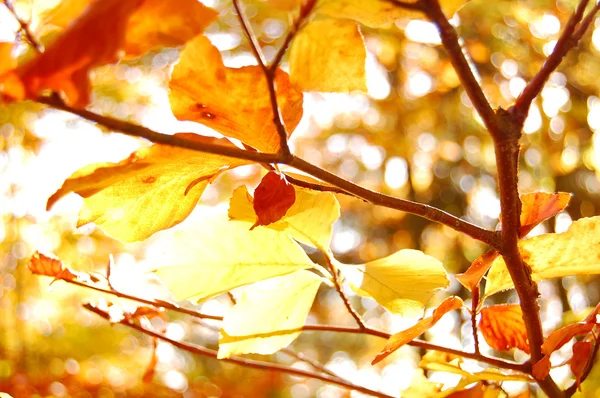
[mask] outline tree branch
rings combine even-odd
[[[20,18],[16,12],[13,5],[12,0],[3,0],[3,2],[9,11],[14,17],[19,24],[21,30],[29,43],[38,53],[43,53],[44,49],[43,45],[36,39],[30,28],[29,23]]]
[[[288,159],[291,155],[287,140],[288,140],[288,135],[286,127],[285,127],[277,99],[275,79],[277,71],[277,67],[271,70],[267,65],[263,54],[257,39],[248,21],[240,7],[239,0],[233,0],[232,2],[237,14],[241,25],[250,43],[252,51],[264,74],[268,88],[269,95],[273,116],[273,122],[279,135],[280,143],[279,153],[283,159]]]
[[[589,0],[581,0],[576,10],[571,16],[559,38],[552,52],[547,58],[543,66],[527,85],[515,102],[514,106],[509,110],[514,116],[515,123],[522,127],[533,101],[541,91],[550,75],[560,64],[569,51],[576,46],[592,20],[599,8],[598,3],[588,15],[577,31],[576,28],[582,19]]]
[[[424,11],[428,18],[435,24],[438,29],[442,43],[457,74],[462,84],[474,107],[480,116],[492,136],[496,136],[500,134],[500,130],[496,118],[495,113],[487,99],[470,66],[463,52],[464,50],[460,44],[458,36],[454,28],[449,22],[442,10],[438,0],[420,0]]]
[[[236,148],[188,140],[171,135],[159,133],[145,127],[94,113],[86,110],[71,108],[56,96],[51,97],[41,97],[36,101],[64,111],[71,113],[115,131],[131,136],[141,137],[156,143],[173,146],[226,156],[254,161],[260,163],[282,163],[303,171],[346,192],[369,202],[373,204],[407,212],[447,226],[485,243],[495,248],[499,248],[499,235],[495,232],[477,226],[441,210],[428,205],[405,200],[382,194],[357,185],[291,154],[291,160],[287,161],[278,154],[269,154],[253,151],[248,151]]]
[[[349,299],[343,291],[339,278],[338,271],[333,264],[332,260],[326,252],[325,255],[325,259],[327,263],[329,269],[331,273],[334,285],[338,293],[351,316],[355,319],[356,323],[359,325],[359,329],[364,330],[366,326],[363,320],[351,304]]]
[[[384,398],[392,398],[394,397],[360,386],[356,385],[348,381],[328,375],[306,370],[298,369],[280,364],[243,358],[242,357],[232,356],[233,357],[220,359],[220,361],[227,362],[250,368],[274,371],[301,377],[316,379],[351,390],[353,390],[373,396]],[[127,319],[116,322],[150,336],[167,342],[178,348],[191,353],[202,356],[217,359],[218,352],[214,350],[193,344],[174,340],[169,338],[163,334],[146,328]],[[110,317],[108,313],[90,304],[84,304],[83,307],[105,319],[110,321]]]
[[[474,341],[474,348],[475,354],[480,354],[479,341],[478,331],[477,324],[477,312],[479,304],[480,296],[480,289],[477,285],[472,291],[471,299],[472,303],[470,312],[471,318],[471,322],[472,330]]]

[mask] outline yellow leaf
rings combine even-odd
[[[169,252],[174,253],[173,257],[159,263],[172,265],[157,270],[156,274],[169,288],[176,299],[180,300],[193,298],[199,300],[228,291],[236,287],[312,267],[313,264],[301,247],[285,234],[266,228],[257,228],[250,231],[251,223],[227,220],[226,215],[220,214],[201,221],[201,229],[193,232],[176,232],[169,246]]]
[[[290,69],[290,78],[295,85],[303,91],[340,92],[345,93],[356,90],[367,92],[365,71],[366,49],[358,26],[354,21],[344,20],[326,19],[314,21],[305,26],[294,39],[291,47],[289,59]]]
[[[124,51],[128,57],[136,57],[156,48],[166,46],[172,47],[182,45],[204,31],[207,26],[215,20],[218,13],[214,10],[205,6],[197,0],[145,0],[144,4],[133,14],[128,23],[126,33]],[[60,28],[65,28],[89,6],[93,0],[63,0],[54,8],[49,11],[44,19],[45,24],[50,24]]]
[[[359,294],[372,297],[380,304],[393,313],[405,316],[412,316],[421,314],[425,305],[433,295],[437,289],[447,287],[449,283],[444,267],[440,261],[417,250],[403,249],[387,257],[367,263],[362,266],[348,266],[342,267],[342,271],[351,272],[354,267],[360,269],[364,267],[362,283],[354,290]]]
[[[307,245],[327,251],[330,243],[333,223],[340,217],[340,207],[338,201],[332,193],[322,192],[301,188],[294,186],[296,193],[296,201],[279,221],[259,228],[267,228],[287,233],[295,239]],[[257,217],[253,207],[253,198],[248,192],[246,186],[241,186],[235,189],[230,202],[229,217],[233,220],[247,221],[252,224],[256,223]]]
[[[224,66],[221,54],[205,36],[197,36],[194,40],[190,41],[182,52],[179,63],[174,67],[170,83],[170,102],[173,113],[180,120],[196,121],[216,130],[227,136],[235,138],[261,151],[275,153],[280,149],[279,136],[275,127],[268,89],[265,77],[259,66],[248,66],[240,68],[229,68]],[[278,104],[289,135],[297,126],[302,116],[302,94],[293,88],[286,73],[278,68],[275,79]]]
[[[600,274],[600,217],[590,217],[573,222],[566,232],[559,234],[545,234],[528,239],[519,242],[519,248],[524,260],[532,269],[532,277],[534,281],[574,275]],[[499,256],[493,263],[488,275],[485,292],[486,296],[514,287],[503,258]]]
[[[80,212],[78,226],[94,222],[111,236],[125,242],[130,242],[144,240],[157,231],[169,228],[183,221],[192,211],[210,180],[223,169],[249,163],[242,160],[164,145],[155,145],[133,152],[128,158],[118,163],[105,163],[88,165],[77,172],[64,182],[62,187],[48,199],[48,209],[60,198],[71,192],[75,192],[84,198],[84,206]],[[228,141],[205,137],[189,133],[176,134],[189,139],[229,145]]]
[[[260,354],[271,354],[285,347],[298,337],[313,303],[316,294],[321,283],[321,279],[313,273],[306,271],[299,271],[292,274],[271,279],[254,285],[238,299],[237,303],[226,313],[220,333],[218,358],[227,358],[233,355],[253,353]]]
[[[377,28],[391,25],[392,23],[401,18],[426,19],[425,14],[419,11],[408,10],[404,8],[396,6],[389,1],[379,0],[322,0],[317,3],[316,12],[336,18],[353,19],[367,26]],[[469,0],[440,0],[441,6],[447,17],[450,17]],[[405,0],[404,3],[416,3],[418,0]]]

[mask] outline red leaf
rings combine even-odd
[[[256,187],[253,207],[258,219],[251,229],[257,226],[270,224],[279,220],[285,215],[287,211],[295,202],[296,196],[294,187],[286,180],[284,175],[271,171],[265,175],[257,188]]]
[[[576,378],[576,381],[579,391],[581,391],[581,378],[592,353],[592,343],[588,341],[577,341],[573,346],[573,357],[569,360],[570,368],[572,372]]]
[[[463,302],[459,297],[452,296],[444,300],[434,311],[431,317],[425,318],[410,328],[391,336],[383,350],[378,354],[372,362],[373,365],[379,362],[389,355],[417,337],[435,325],[443,315],[462,306]]]
[[[515,304],[508,305],[495,305],[481,309],[481,319],[479,325],[480,330],[487,343],[493,348],[500,351],[505,351],[513,348],[517,348],[529,354],[529,347],[526,327],[522,317],[522,312],[520,306]]]
[[[562,192],[556,193],[535,192],[521,196],[522,205],[520,221],[521,225],[519,237],[524,237],[536,226],[543,221],[554,216],[567,207],[571,198],[571,194]]]

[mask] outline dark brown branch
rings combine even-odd
[[[332,276],[332,279],[335,287],[345,306],[350,314],[355,320],[361,330],[365,330],[366,326],[363,320],[356,310],[351,304],[348,297],[343,291],[339,278],[338,270],[336,269],[326,252],[325,256],[327,264]]]
[[[335,186],[330,186],[322,184],[305,181],[290,175],[284,172],[284,174],[287,180],[294,185],[304,188],[306,188],[317,191],[326,192],[330,192],[334,193],[347,195],[349,196],[356,197],[356,196]]]
[[[472,330],[474,341],[474,350],[476,354],[480,354],[479,341],[478,331],[477,324],[477,312],[479,304],[480,296],[480,289],[478,285],[472,291],[472,299],[471,297],[472,303],[470,312],[471,318],[471,322]]]
[[[471,68],[465,56],[457,34],[454,28],[449,22],[442,10],[438,0],[420,0],[424,11],[427,16],[437,27],[439,31],[442,43],[455,70],[460,80],[474,107],[480,116],[492,136],[496,136],[500,134],[500,130],[496,118],[495,113],[487,99]]]
[[[391,396],[360,386],[339,378],[311,371],[298,369],[280,364],[243,358],[242,357],[232,356],[233,357],[220,359],[220,361],[232,363],[242,366],[257,369],[279,372],[296,376],[301,377],[316,379],[351,390],[353,390],[373,396],[385,398],[392,398]],[[127,319],[123,319],[118,323],[150,336],[167,342],[178,348],[191,353],[202,356],[217,359],[217,351],[193,344],[174,340],[169,338],[163,334],[143,327]],[[105,319],[110,321],[110,317],[108,313],[90,304],[84,304],[83,307]]]
[[[44,49],[43,45],[36,39],[30,28],[29,23],[20,18],[16,12],[13,5],[11,0],[3,0],[3,2],[9,11],[14,17],[20,25],[20,29],[29,43],[38,53],[43,53]]]
[[[543,66],[527,85],[515,102],[515,105],[511,108],[511,112],[514,116],[514,120],[518,125],[522,126],[527,116],[531,104],[535,98],[541,91],[550,75],[560,64],[569,51],[578,44],[581,37],[589,25],[593,17],[598,10],[598,5],[588,14],[589,20],[586,25],[582,24],[579,30],[576,33],[576,29],[582,18],[589,0],[581,0],[576,10],[571,16],[559,38],[552,52],[547,58]]]
[[[71,108],[57,97],[41,97],[37,101],[61,110],[69,112],[113,130],[130,136],[141,137],[156,143],[184,148],[263,163],[278,163],[287,164],[299,170],[303,171],[348,193],[376,205],[382,206],[417,215],[429,220],[446,225],[451,228],[483,242],[495,248],[499,248],[498,233],[477,226],[441,210],[428,205],[405,200],[386,195],[364,188],[292,155],[291,160],[287,161],[277,154],[268,154],[212,144],[208,144],[159,133],[145,127],[94,113],[86,110]]]
[[[276,78],[277,68],[272,70],[268,68],[257,39],[248,21],[240,7],[239,0],[233,0],[233,5],[237,13],[241,25],[250,43],[250,47],[265,76],[269,94],[270,101],[273,114],[273,119],[280,141],[280,148],[279,153],[283,159],[289,158],[291,154],[288,144],[288,135],[279,107],[277,99],[275,79]]]

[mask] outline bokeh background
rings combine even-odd
[[[50,279],[32,276],[24,266],[36,250],[55,254],[76,270],[104,273],[111,253],[115,258],[114,279],[133,294],[163,294],[146,274],[149,258],[169,248],[161,244],[161,233],[142,243],[124,245],[108,237],[93,226],[74,228],[81,199],[72,195],[60,201],[50,213],[45,210],[45,201],[71,173],[88,163],[119,160],[147,142],[105,131],[99,126],[31,102],[0,105],[0,390],[18,396],[92,397],[148,396],[221,397],[334,397],[361,396],[317,381],[246,369],[189,355],[162,342],[157,346],[158,362],[153,383],[141,382],[153,350],[151,339],[118,325],[114,327],[81,307],[83,302],[115,299],[59,282],[49,287]],[[368,50],[367,66],[369,94],[305,94],[304,117],[291,142],[294,154],[364,186],[399,197],[427,203],[490,229],[497,227],[500,208],[495,178],[493,145],[469,101],[439,41],[435,27],[425,21],[402,19],[382,29],[362,28]],[[533,105],[523,132],[519,185],[522,193],[537,191],[566,191],[574,194],[570,207],[530,233],[564,232],[573,220],[600,214],[600,17],[579,45],[552,76]],[[508,108],[548,55],[574,6],[574,1],[525,0],[495,1],[473,0],[450,20],[459,30],[486,93],[493,105]],[[381,208],[341,195],[342,216],[335,225],[332,248],[340,262],[361,263],[379,258],[404,248],[418,249],[441,260],[450,274],[461,272],[486,249],[483,245],[448,228],[397,211]],[[179,48],[167,48],[94,71],[93,111],[140,123],[162,132],[186,131],[211,133],[199,124],[177,122],[169,110],[167,84],[170,71],[178,59]],[[373,337],[305,332],[292,347],[357,383],[395,395],[410,386],[424,352],[407,346],[375,367],[369,363],[385,341]],[[543,325],[546,333],[581,316],[600,300],[600,282],[595,275],[540,282]],[[248,0],[245,9],[268,60],[274,56],[290,24],[289,11],[297,2],[293,0]],[[255,64],[229,0],[204,0],[221,14],[205,33],[222,52],[227,66]],[[225,205],[236,185],[256,186],[262,174],[259,166],[244,166],[227,173],[207,189],[196,212],[188,222],[199,222],[203,213]],[[450,314],[423,337],[436,343],[471,350],[473,344],[467,312]],[[169,336],[216,348],[217,334],[191,319],[171,313],[167,321],[155,320],[155,327],[165,328]],[[17,0],[15,7],[44,43],[52,41],[55,30],[45,22],[58,1]],[[334,289],[321,288],[308,322],[353,325]],[[347,294],[369,324],[395,333],[416,320],[392,316],[371,300]],[[0,41],[19,40],[17,23],[0,3]],[[204,312],[219,314],[230,304],[228,297],[217,297],[196,306]],[[593,371],[580,396],[594,397],[600,394],[600,370]],[[461,377],[441,372],[426,372],[428,379],[451,387]],[[449,289],[435,296],[432,305],[452,293],[468,299],[468,294],[454,279]],[[569,385],[573,380],[566,366],[551,371],[560,384]],[[494,295],[488,302],[517,302],[513,291]],[[308,365],[279,353],[270,358],[302,368]],[[510,381],[503,386],[512,395],[524,392],[527,386]],[[571,355],[569,344],[557,355],[557,363]],[[523,353],[498,354],[506,358],[523,360]],[[15,52],[31,51],[23,40]]]

